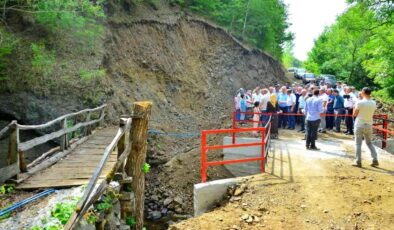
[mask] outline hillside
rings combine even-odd
[[[277,82],[281,83],[286,81],[284,70],[280,62],[264,52],[247,47],[221,28],[196,16],[185,13],[179,9],[161,3],[156,10],[147,4],[116,4],[111,1],[105,9],[106,17],[100,20],[98,25],[103,31],[90,47],[84,41],[45,32],[41,25],[30,16],[16,12],[8,14],[8,26],[12,28],[12,36],[18,41],[13,51],[7,56],[6,75],[0,88],[0,119],[5,126],[12,118],[23,124],[37,124],[45,122],[63,114],[89,107],[93,107],[105,103],[109,104],[106,116],[107,125],[118,123],[119,115],[130,114],[132,103],[139,100],[151,100],[153,104],[150,128],[164,132],[196,133],[205,128],[221,127],[230,120],[235,92],[240,88],[252,88],[258,85],[267,87]],[[190,181],[184,180],[178,184],[159,179],[166,173],[173,172],[181,179],[187,167],[165,170],[165,163],[177,161],[176,156],[181,155],[185,161],[197,167],[198,153],[195,148],[199,143],[199,138],[180,138],[168,136],[154,135],[149,138],[148,161],[152,166],[152,172],[148,177],[148,188],[155,187],[147,192],[147,202],[157,206],[153,210],[161,210],[163,200],[179,193],[184,204],[177,214],[192,214],[190,182],[198,179],[199,170],[189,173]],[[219,178],[227,175],[219,170]],[[175,213],[176,207],[172,207],[169,213]],[[158,198],[152,199],[158,194],[164,194]]]

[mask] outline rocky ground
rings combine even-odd
[[[375,168],[369,166],[370,160],[368,153],[364,154],[364,165],[361,169],[350,166],[353,161],[352,140],[347,139],[340,142],[341,151],[330,152],[330,149],[325,149],[319,152],[311,151],[294,151],[290,149],[270,157],[266,174],[247,177],[242,185],[242,192],[232,196],[229,202],[213,211],[191,219],[172,225],[169,229],[175,230],[200,229],[350,229],[391,229],[394,221],[394,179],[394,159],[392,155],[380,155],[381,166]],[[288,143],[295,138],[301,139],[301,135],[291,131],[281,131],[281,142]],[[339,137],[344,139],[344,136],[330,133],[322,136],[323,140],[328,142]]]

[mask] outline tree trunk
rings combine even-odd
[[[242,33],[241,37],[242,37],[243,40],[244,38],[244,34],[246,29],[246,25],[249,12],[250,0],[248,0],[246,8],[245,16],[244,21]]]

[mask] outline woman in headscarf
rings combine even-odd
[[[271,136],[271,139],[277,139],[278,137],[278,111],[280,111],[279,106],[277,102],[277,99],[275,94],[271,94],[270,97],[270,99],[267,105],[267,113],[271,114],[271,128],[270,132]]]

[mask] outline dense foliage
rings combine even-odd
[[[394,103],[394,13],[394,0],[351,0],[349,9],[339,17],[334,25],[327,27],[316,41],[314,47],[310,53],[307,60],[304,64],[307,69],[318,74],[321,73],[334,74],[340,79],[359,88],[366,86],[371,86],[378,90],[375,95],[390,103]]]
[[[85,55],[94,53],[98,42],[103,35],[104,27],[98,22],[105,17],[103,6],[104,0],[42,0],[38,1],[24,0],[0,0],[1,9],[0,22],[0,91],[14,91],[23,86],[27,88],[34,89],[36,93],[46,94],[52,88],[56,89],[60,83],[60,78],[64,79],[69,77],[70,72],[65,72],[71,64],[72,60],[66,55],[75,54]],[[81,75],[71,74],[84,80],[103,75],[100,69],[80,69]],[[45,86],[40,88],[41,84]]]
[[[196,0],[171,0],[172,4],[178,4],[182,6],[206,17],[227,28],[235,36],[269,53],[280,60],[283,53],[282,47],[286,41],[292,40],[292,35],[285,32],[288,27],[286,7],[282,0]]]

